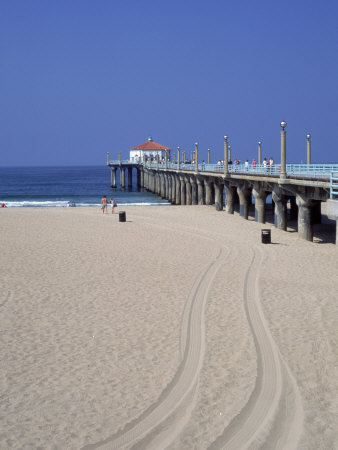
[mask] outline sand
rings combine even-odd
[[[127,223],[119,223],[117,214],[103,215],[98,208],[8,208],[0,213],[1,244],[0,264],[1,282],[1,397],[0,448],[13,449],[112,449],[123,448],[146,449],[338,449],[338,341],[338,249],[333,243],[310,243],[298,239],[297,233],[277,231],[271,224],[273,245],[260,244],[262,225],[203,206],[169,206],[165,207],[126,207]]]

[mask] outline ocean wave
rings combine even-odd
[[[5,203],[7,207],[11,208],[12,207],[67,207],[68,201],[1,201],[0,199],[0,204]],[[121,207],[132,206],[167,206],[171,203],[157,202],[123,202],[119,203],[117,208]],[[100,203],[94,204],[96,203],[84,203],[80,202],[75,204],[76,207],[100,207]],[[70,202],[73,204],[75,202]],[[108,207],[110,206],[108,203]]]

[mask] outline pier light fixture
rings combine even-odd
[[[258,164],[262,164],[261,152],[262,148],[262,141],[258,141]]]
[[[307,164],[311,164],[311,135],[309,132],[306,136],[307,140]]]
[[[284,182],[286,178],[286,133],[285,128],[287,124],[284,120],[280,123],[281,129],[282,127],[281,134],[281,157],[280,176],[280,182]]]
[[[196,140],[195,145],[195,171],[198,172],[198,143]]]
[[[224,138],[224,176],[228,176],[229,175],[228,164],[229,157],[228,154],[228,136],[225,135]]]

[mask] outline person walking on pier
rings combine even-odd
[[[104,215],[105,211],[107,212],[105,213],[108,213],[107,208],[107,199],[105,194],[101,200],[101,208]]]

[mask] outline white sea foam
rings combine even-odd
[[[0,204],[5,203],[7,207],[63,207],[67,207],[68,201],[63,201],[65,200],[59,201],[1,201],[0,199]],[[133,202],[125,202],[123,203],[118,203],[118,207],[127,206],[168,206],[170,203],[148,202],[137,203]],[[78,207],[100,207],[100,203],[95,204],[85,203],[80,202],[75,204],[77,208]]]

